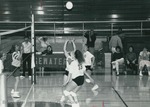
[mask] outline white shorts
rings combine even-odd
[[[116,59],[118,60],[111,62],[113,63],[118,62],[119,64],[120,65],[124,63],[124,58],[119,58],[121,59]]]
[[[141,60],[139,64],[139,68],[142,67],[144,67],[146,65],[148,67],[150,67],[150,61],[146,60]]]

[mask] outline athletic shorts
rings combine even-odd
[[[84,66],[86,67],[86,70],[94,71],[93,70],[91,67],[92,66]]]
[[[16,77],[20,76],[20,67],[11,66],[13,67],[11,68],[13,73],[13,76]]]
[[[67,75],[68,77],[69,71],[65,70],[65,75]]]
[[[74,79],[71,79],[79,86],[83,85],[84,81],[84,76],[79,76]]]
[[[146,60],[141,60],[139,64],[139,68],[144,67],[146,65],[148,67],[150,67],[150,61]]]

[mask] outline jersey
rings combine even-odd
[[[16,52],[13,52],[12,55],[12,65],[16,67],[20,67],[21,63],[20,56],[21,55],[20,51]]]
[[[84,72],[86,71],[86,68],[84,64],[82,63],[83,64],[79,64],[78,60],[74,60],[69,66],[69,71],[72,75],[72,79],[74,79],[79,76],[84,76]]]
[[[22,43],[23,49],[23,53],[27,53],[25,54],[30,53],[31,53],[31,50],[32,46],[30,42],[27,43],[25,42]]]
[[[87,51],[83,54],[85,61],[85,65],[87,66],[91,66],[92,65],[91,58],[93,58],[95,56],[92,54],[88,51]]]
[[[140,52],[141,59],[144,60],[148,60],[149,61],[150,52],[142,52],[144,51]]]
[[[66,69],[65,70],[69,71],[69,66],[73,60],[74,59],[70,56],[69,55],[66,59]]]

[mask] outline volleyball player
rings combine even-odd
[[[89,52],[88,49],[87,45],[84,45],[83,48],[83,54],[85,61],[86,71],[89,75],[88,78],[90,78],[85,80],[87,81],[85,82],[90,83],[94,85],[92,89],[92,91],[97,89],[100,87],[96,84],[95,84],[94,80],[91,78],[91,74],[93,70],[93,67],[95,59],[94,55]]]
[[[66,58],[66,67],[64,77],[63,84],[67,83],[66,84],[70,81],[67,80],[69,73],[69,66],[74,59],[74,52],[76,51],[76,47],[74,41],[75,40],[68,41],[70,40],[67,40],[64,45],[64,54]],[[69,42],[72,43],[73,47],[73,51],[68,52],[67,50],[67,46]],[[61,100],[59,101],[63,102],[65,100],[65,96],[62,96]]]
[[[83,84],[84,82],[84,74],[86,69],[84,63],[84,58],[82,52],[78,50],[76,50],[74,56],[75,54],[75,58],[74,61],[72,61],[68,68],[69,72],[69,74],[67,80],[64,84],[64,86],[66,86],[65,90],[63,92],[66,97],[68,97],[71,102],[72,106],[73,107],[79,107],[79,103],[77,98],[77,94],[76,94],[79,90]],[[68,82],[69,81],[71,82]]]
[[[6,55],[2,52],[0,52],[0,75],[3,71],[4,69],[4,65],[3,62],[6,58]]]
[[[12,64],[11,62],[13,75],[15,77],[16,81],[15,80],[14,90],[13,88],[11,92],[12,96],[12,97],[19,98],[20,96],[18,90],[17,91],[19,81],[20,73],[21,59],[22,56],[20,51],[19,48],[20,46],[17,44],[16,43],[13,47],[14,52],[12,54]]]

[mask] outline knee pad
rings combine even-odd
[[[71,91],[70,94],[71,95],[74,97],[78,96],[77,95],[76,93]]]
[[[70,94],[70,92],[66,90],[63,91],[63,92],[65,96],[69,96]]]

